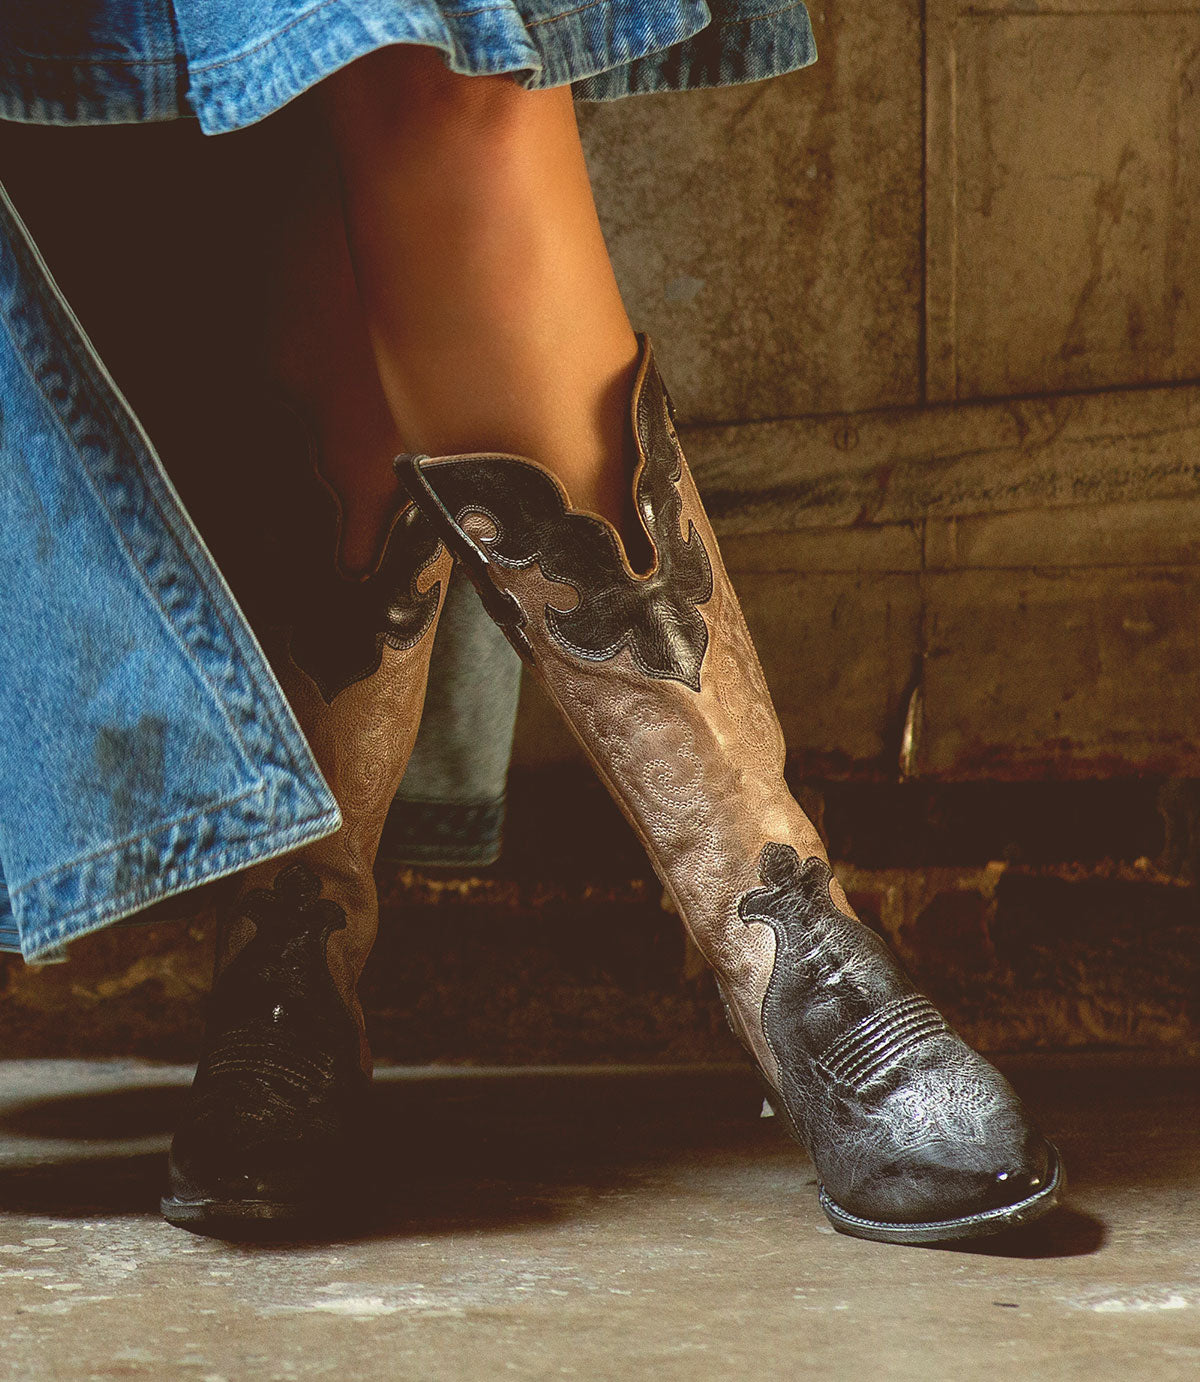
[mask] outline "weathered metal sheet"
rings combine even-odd
[[[820,57],[814,67],[778,79],[725,90],[645,98],[578,110],[604,229],[633,322],[654,336],[676,403],[694,420],[738,421],[916,402],[921,398],[923,240],[921,4],[914,0],[879,5],[863,0],[847,0],[835,6],[810,5]]]

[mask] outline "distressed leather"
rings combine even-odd
[[[324,961],[328,938],[348,925],[344,909],[321,895],[321,880],[301,859],[279,870],[270,888],[252,888],[239,902],[255,933],[221,975],[208,1037],[191,1095],[187,1118],[176,1132],[171,1152],[172,1193],[185,1200],[304,1202],[314,1199],[321,1184],[336,1184],[344,1175],[346,1154],[365,1133],[367,1078],[360,1067],[358,1033]]]
[[[170,1172],[172,1195],[179,1201],[263,1201],[281,1207],[325,1201],[354,1182],[346,1176],[360,1159],[371,1062],[356,986],[378,930],[378,906],[373,866],[385,818],[406,767],[418,729],[436,623],[453,560],[414,507],[406,505],[391,527],[373,570],[361,578],[345,576],[330,559],[322,564],[323,597],[303,599],[292,621],[267,637],[268,654],[344,817],[340,830],[282,859],[276,859],[235,876],[219,921],[217,963],[205,1044],[187,1110],[173,1141]]]
[[[627,593],[634,581],[617,534],[605,521],[573,510],[557,479],[531,459],[501,455],[397,459],[397,474],[480,585],[486,603],[532,666],[642,840],[697,945],[715,971],[734,1030],[749,1048],[791,1129],[810,1151],[827,1193],[849,1214],[888,1224],[928,1224],[1022,1201],[1048,1177],[1050,1152],[1004,1079],[959,1038],[914,987],[880,939],[857,920],[832,873],[819,836],[784,784],[784,739],[748,631],[683,455],[648,339],[644,337],[629,416],[637,508],[658,560],[635,598]],[[650,630],[679,630],[692,607],[705,624],[706,638],[688,630],[685,645],[698,662],[680,660],[672,673],[646,656]],[[563,620],[588,618],[602,609],[604,637],[582,641]],[[712,578],[707,597],[697,576],[701,551]]]

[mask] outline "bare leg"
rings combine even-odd
[[[324,91],[342,175],[347,232],[368,330],[392,418],[411,448],[433,453],[498,450],[531,456],[555,471],[578,507],[594,509],[629,533],[627,410],[637,349],[599,226],[568,87],[529,93],[507,77],[463,77],[450,72],[434,49],[405,45],[373,52],[330,79]]]
[[[369,569],[394,513],[399,486],[388,461],[399,451],[411,449],[397,429],[381,387],[347,246],[336,166],[331,149],[321,146],[320,131],[306,120],[285,132],[291,142],[282,151],[296,167],[288,204],[279,208],[272,248],[266,335],[266,367],[305,413],[318,441],[322,472],[341,500],[342,520],[339,562],[347,573]]]

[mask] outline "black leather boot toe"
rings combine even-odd
[[[370,1179],[364,1176],[363,1147],[369,1144],[368,1085],[361,1073],[348,1074],[333,1106],[323,1106],[319,1095],[302,1093],[290,1086],[272,1088],[270,1077],[237,1083],[216,1082],[209,1108],[201,1101],[175,1139],[170,1160],[169,1192],[162,1202],[163,1213],[172,1223],[219,1236],[235,1236],[258,1225],[298,1227],[319,1222],[335,1212],[341,1218],[370,1195]],[[357,1107],[351,1107],[346,1095],[350,1082],[362,1087]]]
[[[171,1148],[168,1192],[161,1205],[169,1221],[207,1233],[232,1235],[264,1223],[299,1226],[335,1208],[344,1209],[367,1189],[362,1149],[369,1144],[369,1080],[361,1068],[359,1031],[332,980],[326,962],[329,938],[347,925],[342,908],[320,896],[320,880],[304,863],[294,863],[280,871],[272,889],[252,890],[243,900],[243,910],[256,924],[255,936],[219,977],[210,1000],[208,1043]]]
[[[738,913],[746,926],[768,925],[774,936],[774,962],[758,1014],[773,1065],[777,1107],[794,1136],[807,1147],[821,1175],[821,1207],[841,1231],[881,1241],[919,1243],[992,1234],[1036,1217],[1054,1205],[1062,1185],[1057,1155],[1035,1126],[1006,1078],[958,1036],[931,1002],[920,993],[880,938],[840,906],[830,866],[818,856],[803,861],[791,847],[772,843],[760,856],[761,887],[742,896]]]
[[[809,1118],[807,1140],[822,1172],[821,1205],[830,1220],[841,1230],[882,1241],[917,1243],[977,1236],[1016,1226],[1038,1216],[1056,1200],[1063,1184],[1057,1153],[1031,1123],[1019,1099],[1002,1076],[943,1025],[942,1031],[921,1041],[889,1066],[871,1069],[847,1081],[816,1071],[808,1088],[825,1084],[825,1116]],[[932,1008],[925,999],[913,998],[906,1005]]]

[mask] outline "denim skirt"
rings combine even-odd
[[[233,130],[264,118],[337,69],[371,50],[398,43],[416,43],[440,49],[450,69],[463,74],[508,74],[528,89],[570,84],[579,100],[609,100],[633,94],[720,86],[763,79],[805,66],[817,57],[808,14],[800,0],[255,0],[4,0],[0,27],[0,118],[55,124],[130,122],[195,116],[207,134]]]

